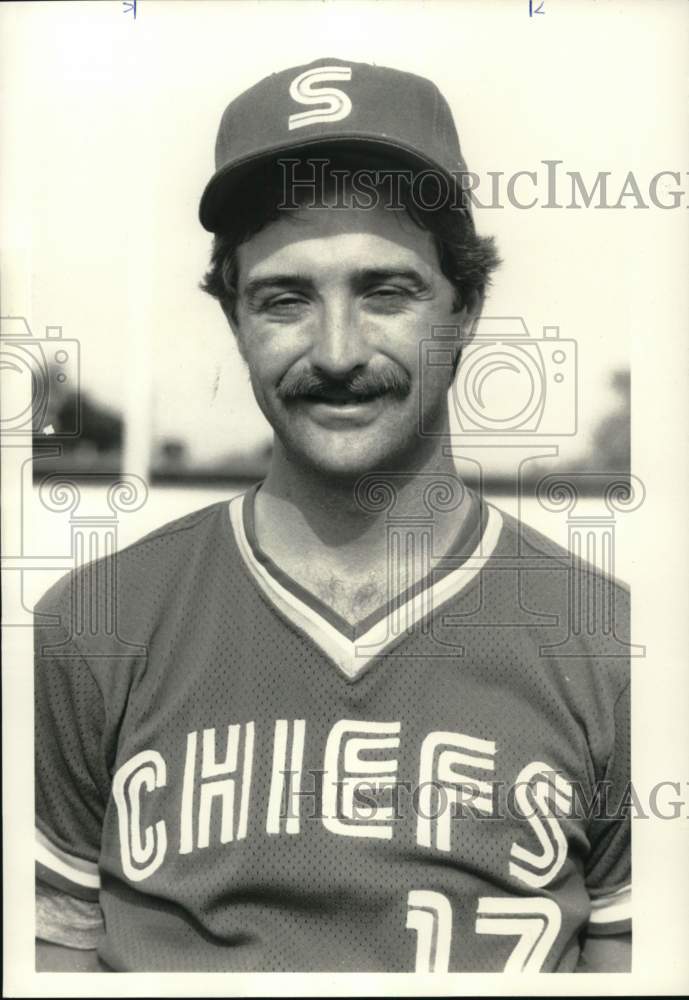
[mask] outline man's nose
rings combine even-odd
[[[367,339],[363,331],[355,306],[347,300],[339,299],[325,303],[319,318],[320,322],[315,332],[311,356],[311,361],[314,367],[333,377],[342,377],[354,369],[364,366],[370,359],[372,353]]]

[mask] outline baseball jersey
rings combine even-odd
[[[108,967],[123,971],[573,971],[585,934],[614,934],[629,927],[630,896],[628,604],[626,590],[476,495],[454,546],[420,582],[353,627],[287,576],[260,548],[253,529],[254,489],[168,524],[119,553],[77,569],[51,588],[36,608],[37,877],[43,885],[100,903],[105,925],[98,952]],[[391,566],[416,537],[420,527],[392,521],[387,525]]]

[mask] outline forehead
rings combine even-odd
[[[249,279],[268,277],[276,271],[287,273],[292,270],[313,275],[361,269],[367,267],[414,267],[430,280],[434,273],[441,275],[438,256],[432,235],[415,224],[405,211],[389,209],[379,206],[369,209],[346,207],[306,208],[283,213],[278,220],[270,223],[238,248],[240,286]]]

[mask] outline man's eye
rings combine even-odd
[[[397,309],[402,307],[410,298],[411,294],[407,289],[394,286],[380,286],[369,290],[364,297],[372,308]]]
[[[404,296],[408,294],[407,290],[402,288],[390,286],[381,287],[372,289],[368,294],[379,297],[393,297]]]
[[[295,312],[302,308],[306,303],[304,299],[298,296],[292,295],[285,295],[271,299],[264,303],[263,307],[265,311],[287,314]]]

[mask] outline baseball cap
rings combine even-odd
[[[200,202],[199,219],[206,230],[217,233],[231,204],[238,183],[257,166],[280,155],[332,144],[379,151],[415,169],[440,171],[454,187],[466,169],[450,107],[436,85],[424,77],[392,68],[332,58],[322,58],[308,64],[283,70],[263,79],[231,101],[222,116],[215,147],[216,172],[206,186]]]

